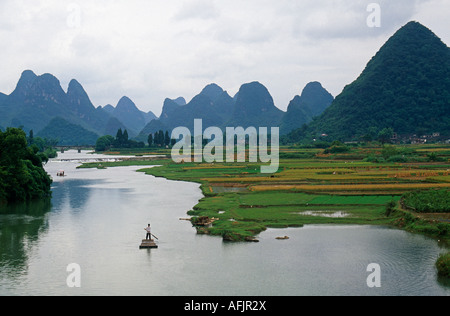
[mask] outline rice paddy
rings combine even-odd
[[[140,171],[156,176],[176,180],[196,182],[200,183],[205,196],[189,214],[194,217],[205,216],[218,219],[209,227],[202,227],[198,232],[223,236],[230,240],[241,240],[252,237],[269,227],[297,227],[307,224],[363,224],[404,225],[405,211],[400,209],[401,194],[412,191],[428,189],[450,189],[450,145],[428,145],[423,147],[419,146],[403,146],[397,149],[407,154],[407,162],[399,163],[386,161],[380,162],[367,162],[368,155],[375,155],[381,161],[382,147],[357,147],[344,154],[324,155],[321,149],[307,149],[288,147],[280,148],[280,167],[277,173],[270,175],[260,173],[261,163],[174,163],[170,158],[150,163],[162,166]],[[386,216],[386,205],[392,201],[397,205],[396,212]],[[432,161],[426,157],[433,152],[439,161]],[[421,220],[427,221],[426,215],[421,214]],[[434,225],[431,221],[422,225]],[[448,231],[444,237],[448,239]]]

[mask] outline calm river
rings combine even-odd
[[[422,236],[384,227],[364,226],[307,226],[303,228],[278,230],[270,229],[259,236],[260,243],[224,243],[221,238],[197,235],[189,222],[180,220],[202,197],[198,184],[169,181],[135,172],[137,167],[110,168],[105,170],[89,169],[75,169],[80,163],[76,161],[60,161],[63,159],[93,157],[69,151],[47,164],[46,169],[54,179],[52,204],[42,203],[14,210],[15,214],[0,213],[0,295],[126,295],[249,296],[356,295],[432,295],[449,296],[450,288],[437,279],[434,263],[440,253],[446,251],[437,241]],[[139,243],[145,236],[144,229],[150,222],[154,233],[159,239],[159,249],[139,250]],[[369,288],[366,281],[370,273],[366,269],[372,262],[380,265],[381,288]],[[80,268],[80,287],[71,288],[67,284],[68,275],[67,266],[75,262]],[[63,178],[55,177],[58,170],[64,170],[67,176]],[[288,235],[290,240],[276,240],[274,237]]]

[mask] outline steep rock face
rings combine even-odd
[[[334,138],[345,140],[352,139],[358,139],[372,129],[393,128],[396,133],[402,134],[427,133],[437,132],[450,134],[450,49],[429,29],[417,22],[409,22],[391,37],[371,60],[359,77],[352,84],[348,85],[327,110],[305,130],[300,133],[296,131],[294,138],[311,138],[324,133]]]
[[[229,92],[224,91],[214,99],[213,105],[217,114],[220,118],[223,123],[218,127],[222,126],[223,127],[231,118],[234,111],[235,103],[233,99],[228,93]]]
[[[153,120],[145,126],[138,137],[139,140],[145,141],[149,133],[154,133],[160,130],[171,132],[174,128],[182,126],[188,128],[193,131],[195,119],[202,119],[204,129],[210,126],[222,127],[231,117],[233,110],[234,102],[227,92],[215,83],[208,85],[186,105],[184,98],[179,98],[175,100],[167,98],[164,102],[162,113],[158,120]]]
[[[179,97],[173,100],[173,101],[179,105],[181,105],[182,106],[187,104],[186,100],[182,97]]]
[[[107,105],[103,107],[99,106],[100,109],[102,109],[108,113],[111,114],[113,113],[115,108],[110,104],[107,104]]]
[[[82,86],[79,82],[73,79],[69,84],[67,94],[67,104],[69,108],[69,111],[73,113],[79,119],[84,123],[85,123],[87,128],[94,130],[100,134],[105,131],[106,124],[109,119],[109,115],[104,111],[95,108],[90,99],[88,95]]]
[[[41,130],[54,116],[62,116],[68,111],[67,102],[67,96],[61,87],[58,79],[48,73],[37,77],[32,71],[24,71],[15,89],[4,101],[2,105],[3,114],[1,119],[3,125],[16,127],[23,126],[27,129]]]
[[[284,115],[280,124],[280,133],[283,135],[287,134],[292,131],[299,128],[308,123],[312,120],[313,116],[311,109],[306,105],[301,97],[297,95],[289,104],[286,114]]]
[[[144,111],[144,117],[145,123],[144,125],[148,124],[151,121],[157,119],[157,116],[151,111],[150,111],[146,113]]]
[[[16,86],[15,90],[11,93],[10,97],[11,97],[16,100],[19,101],[23,100],[33,84],[37,77],[37,76],[33,71],[29,70],[25,70],[22,74]]]
[[[252,126],[255,127],[274,127],[279,126],[284,113],[274,105],[273,99],[266,87],[258,82],[254,82],[242,85],[238,93],[235,103],[233,115],[229,122],[228,121],[229,126],[241,126],[245,128]]]
[[[115,107],[110,104],[108,104],[103,107],[98,107],[110,115],[110,116],[116,120],[109,120],[105,129],[109,132],[106,134],[110,135],[111,126],[118,126],[117,122],[121,122],[120,123],[122,130],[126,129],[131,137],[135,137],[143,128],[147,124],[153,120],[158,118],[152,111],[146,112],[141,111],[131,99],[127,96],[123,96]],[[118,127],[113,133],[114,135],[117,133]]]
[[[208,97],[212,100],[214,100],[221,95],[224,91],[221,87],[216,84],[213,83],[208,85],[199,93]]]
[[[115,135],[119,128],[128,129],[130,136],[136,136],[147,123],[157,117],[151,112],[145,113],[139,110],[133,102],[127,97],[123,97],[119,102],[116,108],[112,106],[98,107],[94,106],[82,85],[75,79],[71,80],[68,86],[67,93],[63,90],[59,81],[56,77],[50,74],[45,74],[38,76],[30,70],[26,70],[22,74],[13,92],[9,95],[0,94],[0,126],[23,127],[25,131],[33,130],[36,134],[45,129],[48,136],[53,133],[60,138],[60,132],[56,130],[66,123],[78,126],[87,131],[100,135],[111,134]],[[61,120],[52,121],[56,118]]]
[[[181,105],[174,100],[167,98],[166,98],[163,105],[162,113],[160,117],[160,120],[165,120],[170,119],[170,117],[183,105]]]
[[[87,94],[84,89],[79,82],[73,79],[69,84],[67,94],[67,101],[69,106],[72,111],[82,117],[91,112],[95,109]]]
[[[95,108],[90,100],[88,95],[79,82],[72,80],[69,84],[67,93],[63,90],[59,81],[56,77],[50,74],[45,74],[38,76],[28,69],[22,73],[15,89],[10,95],[3,97],[0,106],[0,123],[2,126],[23,127],[26,131],[33,130],[36,134],[44,129],[55,117],[64,118],[64,122],[79,126],[86,130],[94,133],[98,135],[102,135],[111,116],[105,111]],[[62,126],[60,120],[57,126]],[[53,127],[50,131],[55,131]]]
[[[301,97],[303,102],[311,111],[313,117],[321,115],[331,104],[335,98],[318,82],[311,82],[307,84],[302,92]]]
[[[302,92],[301,96],[295,96],[289,105],[286,113],[283,117],[280,127],[280,133],[283,135],[287,134],[293,130],[297,129],[312,121],[313,118],[320,115],[330,106],[334,99],[332,95],[325,89],[322,86],[319,82],[311,82],[306,85]]]
[[[129,97],[123,96],[119,101],[115,109],[114,108],[113,116],[120,120],[124,125],[128,127],[128,128],[132,134],[137,135],[142,129],[146,125],[145,114],[139,110],[133,101],[128,98]]]
[[[234,98],[216,84],[209,84],[186,105],[181,105],[174,100],[168,99],[165,100],[162,113],[159,119],[149,123],[141,132],[138,139],[144,141],[149,133],[154,133],[160,130],[171,132],[175,128],[180,126],[187,127],[193,132],[194,124],[194,119],[202,119],[203,125],[203,129],[213,126],[221,128],[232,127],[278,127],[285,113],[276,107],[272,97],[266,87],[258,82],[254,82],[242,85],[239,91]]]

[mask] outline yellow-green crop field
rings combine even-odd
[[[402,162],[397,162],[381,159],[383,147],[356,147],[343,154],[326,155],[322,149],[286,147],[280,149],[280,167],[276,174],[262,174],[260,171],[261,163],[174,163],[170,158],[146,163],[160,167],[140,170],[148,174],[169,179],[196,182],[200,183],[205,196],[194,209],[187,213],[193,217],[206,216],[216,219],[212,226],[199,228],[198,232],[222,236],[228,240],[240,240],[253,237],[268,227],[298,227],[307,224],[362,224],[393,225],[414,231],[430,233],[442,239],[449,239],[450,219],[449,213],[430,216],[423,214],[418,215],[401,208],[401,196],[407,192],[419,190],[450,189],[450,145],[415,145],[413,146],[397,146],[396,151],[403,153]],[[397,211],[386,213],[386,205],[394,201]],[[368,156],[376,156],[377,162],[368,161]]]

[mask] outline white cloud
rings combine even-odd
[[[396,29],[414,19],[428,26],[450,44],[448,15],[450,4],[447,0],[335,0],[331,1],[321,0],[295,1],[291,0],[170,0],[96,0],[1,0],[0,5],[0,40],[3,44],[0,54],[1,69],[0,92],[11,93],[23,69],[32,69],[38,74],[48,72],[58,76],[65,90],[70,79],[75,78],[84,86],[95,105],[116,104],[122,95],[127,95],[142,109],[160,113],[164,98],[182,96],[189,100],[207,84],[215,82],[233,95],[243,83],[257,80],[267,86],[279,108],[285,109],[290,101],[310,81],[319,80],[334,96],[357,77],[369,60]],[[367,3],[378,2],[382,10],[382,28],[367,28]]]
[[[212,0],[193,0],[195,1],[184,2],[180,10],[174,17],[175,21],[176,20],[204,19],[206,20],[211,19],[216,19],[219,15],[217,8]]]

